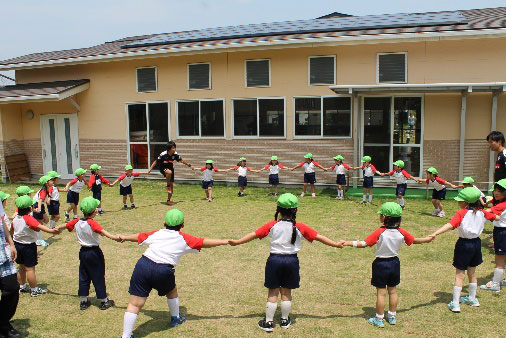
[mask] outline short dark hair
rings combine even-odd
[[[183,223],[175,226],[168,226],[168,225],[164,223],[164,227],[169,230],[180,231],[180,230],[183,226]]]
[[[91,212],[93,213],[84,213],[83,211],[83,214],[85,218],[89,218],[95,211]]]
[[[399,217],[385,216],[383,223],[387,228],[398,228],[400,225],[402,217]]]
[[[171,140],[172,141],[168,141],[167,146],[167,151],[171,149],[172,147],[176,147],[176,143],[175,142]]]
[[[503,133],[499,131],[493,131],[489,133],[486,139],[488,141],[500,142],[504,147],[505,142],[505,138]]]
[[[19,216],[23,216],[27,215],[32,211],[31,207],[27,207],[29,208],[18,208],[18,214]]]
[[[494,189],[496,189],[500,191],[501,193],[505,193],[506,191],[506,189],[500,185],[496,183],[494,185]]]

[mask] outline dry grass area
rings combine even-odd
[[[432,337],[497,336],[499,327],[504,323],[504,295],[478,291],[481,307],[473,308],[463,305],[461,314],[450,313],[446,304],[450,301],[454,274],[452,260],[456,231],[438,237],[434,243],[401,248],[402,281],[398,289],[400,300],[397,325],[380,329],[370,326],[366,320],[375,313],[375,289],[370,285],[371,265],[374,258],[374,249],[334,249],[318,243],[305,243],[299,256],[301,265],[301,288],[295,291],[292,316],[296,323],[286,331],[276,327],[274,336],[320,337],[343,336],[428,336]],[[202,336],[237,337],[265,336],[255,323],[263,317],[267,291],[263,286],[265,261],[269,254],[269,242],[256,240],[243,246],[205,249],[199,254],[183,257],[175,272],[183,312],[189,320],[181,327],[169,328],[170,317],[165,299],[152,293],[137,322],[134,337]],[[103,237],[101,246],[106,258],[106,280],[108,293],[118,307],[104,311],[98,310],[98,301],[92,298],[92,306],[86,311],[79,311],[78,284],[78,244],[73,233],[64,232],[58,236],[45,236],[52,245],[41,249],[37,274],[40,284],[50,290],[49,294],[36,298],[22,294],[13,325],[32,337],[120,337],[122,328],[123,314],[128,301],[129,280],[135,264],[145,249],[132,243],[118,243]],[[247,196],[238,199],[235,187],[215,186],[213,203],[206,202],[200,185],[176,185],[174,198],[177,207],[185,213],[185,232],[199,237],[218,238],[238,238],[273,219],[275,198],[267,196],[267,189],[247,188]],[[316,199],[306,197],[301,201],[297,220],[307,224],[332,239],[362,240],[379,226],[376,211],[384,200],[375,199],[372,206],[361,206],[358,199],[336,201],[331,190],[319,192]],[[163,183],[137,180],[134,184],[137,209],[123,211],[118,188],[104,188],[103,204],[108,213],[96,219],[108,232],[127,234],[154,230],[162,227],[164,212],[169,208],[160,204],[165,198]],[[402,226],[416,237],[425,236],[444,224],[456,210],[456,202],[449,200],[445,202],[448,217],[444,219],[431,217],[431,202],[408,200]],[[489,280],[493,267],[493,254],[487,246],[492,227],[488,225],[482,237],[484,262],[478,269],[479,284]],[[15,185],[2,185],[1,190],[13,194]],[[9,214],[14,211],[12,196],[7,207]]]

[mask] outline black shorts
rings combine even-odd
[[[213,187],[213,180],[207,181],[203,181],[205,180],[201,181],[202,185],[202,186],[203,189],[207,189],[211,187]]]
[[[99,190],[94,190],[92,191],[93,197],[93,198],[98,200],[101,201],[101,192],[103,191]]]
[[[407,188],[407,183],[403,183],[405,184],[397,184],[396,191],[396,196],[405,196],[405,192]]]
[[[344,174],[338,174],[336,178],[336,184],[339,185],[346,185],[346,175]]]
[[[120,186],[120,195],[124,196],[128,195],[132,195],[132,186],[130,185],[125,187],[121,185]]]
[[[173,266],[169,264],[162,264],[156,263],[143,255],[138,261],[131,276],[129,292],[132,295],[140,297],[148,297],[152,289],[158,290],[158,296],[165,296],[176,287],[175,280],[175,271]]]
[[[314,172],[312,173],[304,173],[304,183],[315,184],[316,182],[316,177]]]
[[[24,244],[13,241],[17,252],[16,260],[15,260],[17,264],[21,264],[27,267],[32,267],[37,265],[38,263],[37,251],[37,247],[36,243]],[[0,248],[3,250],[5,248]]]
[[[269,177],[269,184],[272,185],[279,185],[279,175],[277,174],[270,174]]]
[[[79,204],[79,193],[69,190],[67,194],[67,203],[71,203],[77,205]]]
[[[38,212],[33,211],[33,217],[38,220],[42,220],[43,219],[43,215],[46,214],[45,208],[45,204],[42,203],[41,206],[41,210],[42,211]],[[38,203],[37,203],[33,205],[33,210],[38,207]]]
[[[493,232],[493,237],[495,254],[498,255],[506,255],[506,228],[504,227],[494,227]]]
[[[281,288],[294,289],[299,288],[300,286],[299,260],[296,254],[272,254],[272,252],[266,262],[265,273],[265,280],[264,287],[271,289]]]
[[[443,189],[439,191],[433,188],[432,199],[437,200],[445,200],[446,194],[446,188]]]
[[[389,258],[377,258],[373,261],[372,266],[372,272],[371,285],[372,285],[378,288],[395,287],[400,283],[400,262],[398,257],[393,257]]]
[[[165,170],[170,169],[172,173],[171,172],[171,177],[170,182],[174,182],[175,174],[174,168],[162,168],[161,167],[160,172],[164,177],[166,177],[165,172]]]
[[[474,239],[459,238],[455,245],[453,262],[453,266],[457,269],[462,270],[466,270],[470,267],[474,267],[478,266],[483,262],[482,258],[481,243],[481,238],[472,238]]]
[[[247,177],[243,176],[238,176],[238,186],[240,187],[247,186]]]
[[[55,215],[59,215],[60,202],[55,200],[51,200],[49,205],[48,208],[48,214],[52,216]]]
[[[373,188],[373,176],[364,176],[363,181],[363,187],[366,188]]]

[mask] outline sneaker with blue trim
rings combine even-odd
[[[470,300],[469,296],[463,296],[465,297],[460,297],[460,301],[461,303],[475,307],[479,307],[480,305],[479,301],[475,298],[474,300]]]
[[[31,290],[31,297],[37,297],[41,295],[47,294],[48,290],[47,289],[43,289],[39,287],[36,287]]]
[[[496,292],[500,292],[500,284],[495,283],[492,281],[490,281],[485,284],[486,285],[481,285],[479,289],[492,291]]]
[[[460,304],[456,303],[455,304],[452,300],[448,305],[449,310],[455,313],[460,313]]]
[[[179,316],[171,316],[171,324],[169,324],[173,327],[176,327],[181,325],[186,321],[186,317],[184,315],[180,314]]]
[[[378,319],[377,317],[373,317],[368,320],[369,324],[374,325],[372,326],[377,326],[379,328],[384,328],[384,320],[382,319]]]
[[[502,280],[500,284],[502,287],[506,287],[506,279]]]
[[[30,289],[29,285],[25,284],[21,286],[20,287],[20,293],[31,293],[31,287]]]
[[[273,332],[274,328],[274,322],[272,321],[266,321],[265,318],[258,322],[258,327],[264,331],[267,332]]]
[[[37,247],[38,246],[46,247],[49,246],[49,243],[44,240],[37,240],[36,243]]]
[[[385,318],[387,322],[391,325],[396,325],[396,316],[390,316],[386,315]]]
[[[280,319],[280,327],[284,329],[288,329],[291,326],[292,322],[290,316],[289,318],[289,315],[287,319],[281,318]]]

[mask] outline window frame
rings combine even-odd
[[[293,110],[293,117],[292,121],[293,135],[293,139],[342,139],[344,140],[353,138],[353,97],[350,95],[345,95],[341,94],[339,95],[326,95],[320,96],[316,95],[302,96],[293,96],[293,104],[292,102]],[[350,99],[350,129],[349,136],[323,136],[323,98],[335,98],[337,97],[345,97]],[[296,99],[303,99],[305,98],[320,98],[321,102],[321,106],[320,113],[321,118],[320,135],[296,135]]]
[[[195,63],[188,63],[187,66],[187,90],[192,91],[208,90],[212,90],[212,67],[211,62],[197,62]],[[190,72],[189,70],[191,65],[198,65],[201,64],[208,64],[209,66],[209,75],[208,73],[209,81],[209,86],[206,88],[190,88]]]
[[[376,84],[404,84],[408,83],[408,52],[380,52],[382,53],[377,53],[376,58]],[[405,66],[404,64],[405,70],[405,80],[404,82],[400,81],[394,81],[380,82],[379,75],[379,59],[380,55],[390,55],[393,54],[404,54],[405,56]]]
[[[267,58],[264,58],[260,59],[245,59],[244,62],[244,84],[245,88],[270,88],[272,85],[272,76],[271,59]],[[248,86],[247,69],[247,63],[250,61],[268,61],[269,69],[269,83],[268,85],[254,86]]]
[[[286,139],[287,118],[286,103],[286,97],[276,97],[278,96],[270,97],[266,97],[260,96],[262,97],[239,97],[230,99],[231,113],[231,126],[232,130],[231,131],[232,139]],[[273,99],[283,100],[284,114],[284,121],[283,136],[259,136],[260,129],[259,106],[258,100],[262,99]],[[235,135],[234,124],[235,113],[234,110],[234,106],[233,102],[236,100],[256,100],[257,104],[256,103],[257,110],[256,108],[257,116],[257,135],[250,135],[252,136],[244,135]]]
[[[175,100],[175,105],[176,127],[176,138],[179,139],[221,139],[226,137],[226,106],[224,98],[208,98],[204,99],[194,99],[196,100],[189,99],[181,99]],[[223,107],[223,135],[217,136],[201,136],[201,101],[222,101]],[[181,136],[179,132],[179,125],[178,102],[197,102],[199,103],[199,136]]]
[[[335,85],[337,81],[337,55],[316,55],[314,56],[308,56],[308,86],[322,86]],[[328,84],[324,83],[317,83],[311,84],[310,80],[311,70],[311,64],[310,59],[315,58],[322,58],[325,57],[332,57],[334,60],[334,74],[333,83]]]
[[[127,159],[129,164],[131,164],[131,160],[130,147],[131,144],[137,144],[142,145],[146,144],[148,148],[148,168],[145,169],[133,168],[137,171],[144,173],[148,171],[149,167],[153,161],[151,158],[150,145],[153,144],[165,144],[168,142],[151,142],[149,138],[149,129],[150,125],[149,120],[149,104],[166,103],[168,108],[167,112],[168,116],[168,136],[167,140],[171,140],[171,106],[169,100],[156,100],[154,101],[139,101],[125,102],[126,129],[127,151]],[[146,142],[131,142],[129,133],[130,133],[129,113],[128,109],[129,105],[136,105],[139,104],[145,104],[146,108],[146,121],[147,125],[146,129],[148,133]]]
[[[154,93],[158,92],[158,79],[157,66],[146,66],[144,67],[137,67],[136,70],[136,92],[139,93]],[[150,68],[154,68],[155,70],[155,90],[151,91],[139,91],[139,87],[138,72],[139,69],[148,69]],[[169,102],[167,101],[162,101],[165,102]]]

